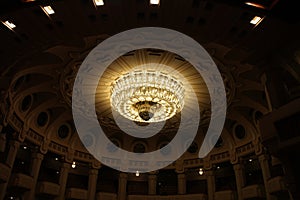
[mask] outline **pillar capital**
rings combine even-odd
[[[127,179],[128,175],[127,173],[121,172],[119,175],[119,179]]]
[[[270,157],[269,156],[265,154],[262,154],[258,156],[259,163],[260,162],[268,161]]]
[[[157,169],[156,171],[153,171],[147,173],[150,175],[157,175],[158,173]]]
[[[210,155],[206,156],[203,160],[203,168],[206,170],[210,170],[212,168],[212,164],[210,160]]]
[[[43,160],[44,156],[44,154],[40,152],[35,152],[32,154],[32,158],[35,159],[39,160]]]
[[[75,151],[74,149],[70,148],[68,148],[68,152],[66,153],[65,160],[67,162],[72,162],[74,157]]]
[[[244,164],[240,163],[237,163],[233,165],[233,169],[236,171],[237,170],[243,170],[244,168]]]
[[[239,162],[239,158],[235,150],[236,149],[231,149],[229,154],[230,156],[230,160],[231,164],[235,164]]]
[[[254,147],[255,151],[255,154],[258,155],[262,154],[263,153],[263,149],[264,149],[262,144],[261,143],[260,137],[255,137],[254,141],[253,142]]]
[[[98,175],[98,169],[92,168],[89,170],[89,175]]]
[[[175,169],[176,173],[183,173],[184,171],[184,160],[182,159],[178,159],[175,164]]]
[[[18,149],[21,143],[20,141],[16,140],[10,140],[9,144],[14,147]]]
[[[42,143],[40,147],[40,152],[43,152],[41,153],[46,154],[48,150],[49,145],[51,141],[47,139],[45,139]]]
[[[215,175],[215,171],[211,168],[212,169],[205,169],[205,175],[208,176],[214,176]]]
[[[24,141],[29,130],[29,125],[25,122],[21,130],[18,138],[20,141]]]
[[[71,163],[67,162],[63,162],[61,166],[61,168],[68,169],[72,168],[71,167]]]
[[[100,169],[102,165],[101,164],[98,160],[94,159],[92,162],[92,168],[96,169]]]
[[[155,174],[148,174],[148,179],[151,180],[156,180],[157,179],[157,175]]]

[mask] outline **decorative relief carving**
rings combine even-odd
[[[190,167],[197,167],[201,165],[203,165],[203,159],[201,159],[197,158],[197,159],[184,160],[184,163],[183,164],[185,168]]]
[[[95,169],[100,169],[101,168],[101,164],[98,160],[94,159],[93,159],[92,163],[92,167]]]
[[[74,156],[75,157],[80,158],[78,159],[91,160],[94,158],[88,153],[85,153],[80,151],[75,151]]]
[[[221,161],[226,160],[231,157],[230,156],[230,155],[228,151],[224,152],[223,152],[219,154],[215,154],[211,156],[211,161]]]
[[[81,62],[77,62],[79,63],[70,63],[63,71],[60,77],[60,83],[61,93],[64,98],[64,99],[70,107],[72,106],[71,103],[73,86],[74,84],[75,78],[77,74],[77,72],[81,64]],[[83,57],[82,59],[84,59]]]
[[[235,80],[233,76],[229,70],[226,71],[221,69],[221,76],[222,76],[225,87],[226,94],[227,100],[227,106],[230,106],[234,99],[236,94],[236,84]]]
[[[40,135],[27,127],[25,129],[23,123],[17,116],[13,115],[14,109],[9,106],[11,102],[7,99],[8,93],[4,93],[7,95],[2,97],[7,101],[8,100],[10,102],[1,105],[0,122],[5,116],[1,113],[7,113],[6,118],[10,121],[12,126],[17,130],[21,130],[20,139],[24,141],[24,136],[26,135],[37,144],[42,144],[41,149],[46,151],[48,144],[50,149],[56,152],[60,152],[65,153],[68,160],[73,160],[73,156],[79,159],[88,160],[93,160],[93,157],[89,153],[77,151],[67,151],[67,146],[61,145],[54,142],[46,141],[43,142],[44,138]],[[68,51],[66,55],[69,57],[65,60],[72,58],[72,61],[68,63],[65,67],[63,71],[58,70],[57,76],[60,76],[60,85],[56,89],[60,89],[60,92],[63,97],[64,101],[71,107],[71,101],[73,85],[76,75],[78,69],[80,65],[86,54],[74,51]],[[254,148],[256,152],[260,152],[262,146],[255,144],[249,143],[236,149],[237,154],[233,153],[225,152],[218,154],[209,156],[211,160],[204,160],[196,159],[186,160],[183,162],[183,166],[195,166],[203,164],[209,168],[211,165],[211,161],[217,162],[222,161],[225,159],[229,159],[233,161],[237,159],[237,155],[253,152]],[[229,66],[226,71],[226,67],[221,67],[221,74],[223,78],[226,88],[227,102],[229,106],[232,103],[235,97],[237,92],[236,85],[242,84],[238,82],[235,74],[231,71],[233,68]],[[101,124],[116,130],[116,125],[114,120],[111,116],[107,115],[100,118]],[[201,110],[201,124],[208,124],[210,117],[210,110]],[[214,47],[211,52],[214,56],[217,55],[218,49]],[[90,41],[90,46],[94,46],[94,43]],[[111,160],[112,163],[119,162],[115,160]],[[175,123],[174,128],[179,127]],[[225,63],[220,65],[226,65]]]
[[[19,141],[24,141],[26,137],[27,133],[29,129],[29,127],[27,127],[24,123],[24,125],[20,132],[19,137],[18,136]]]
[[[14,127],[15,127],[16,130],[21,130],[23,126],[23,122],[19,120],[17,116],[15,114],[11,114],[13,115],[10,115],[9,121],[13,122],[10,124]]]
[[[66,147],[61,145],[54,142],[50,142],[49,147],[50,148],[56,151],[64,153],[67,152],[67,148]]]
[[[66,154],[65,161],[71,163],[72,162],[74,158],[74,154],[75,150],[69,148]]]
[[[48,152],[48,147],[50,143],[50,140],[46,139],[42,142],[42,143],[40,147],[40,151],[41,153],[46,154],[47,150]]]
[[[41,144],[42,140],[43,142],[43,137],[41,136],[37,133],[31,129],[30,128],[27,132],[27,137],[28,137],[35,141],[35,143],[40,144]]]
[[[246,154],[250,153],[254,151],[254,146],[252,142],[251,142],[247,144],[237,148],[236,149],[237,154]]]

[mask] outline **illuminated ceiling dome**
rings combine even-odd
[[[157,71],[147,70],[137,70],[126,74],[117,79],[112,85],[111,94],[111,102],[112,108],[119,112],[124,117],[137,122],[155,122],[164,121],[172,117],[177,113],[180,112],[184,105],[184,94],[185,90],[182,83],[179,81],[165,73]]]
[[[297,1],[272,0],[268,1],[253,1],[273,6],[261,9],[244,5],[244,1],[227,1],[207,0],[179,1],[163,0],[156,6],[142,0],[131,1],[125,0],[104,1],[104,7],[95,7],[90,0],[74,1],[52,1],[47,5],[47,1],[13,0],[0,0],[1,20],[11,28],[4,26],[0,29],[1,40],[0,113],[1,146],[0,179],[0,198],[29,199],[146,199],[150,198],[159,199],[174,198],[183,200],[188,199],[223,199],[238,198],[266,199],[270,198],[285,199],[300,199],[294,194],[299,192],[298,163],[295,157],[298,153],[297,132],[291,132],[291,125],[277,135],[270,124],[258,120],[265,115],[273,118],[280,117],[279,108],[293,99],[299,98],[299,77],[297,73],[300,62],[300,51],[299,6],[295,6]],[[128,29],[146,26],[171,28],[190,36],[204,46],[216,63],[221,72],[226,87],[228,111],[225,126],[220,139],[213,151],[205,158],[199,160],[198,151],[202,144],[210,118],[210,100],[204,82],[181,57],[164,52],[150,50],[130,52],[114,62],[99,81],[96,99],[96,108],[100,124],[110,140],[120,148],[139,153],[159,150],[167,157],[172,149],[162,150],[174,137],[179,126],[181,112],[168,119],[161,133],[149,138],[135,138],[123,133],[117,125],[111,112],[111,84],[123,75],[133,71],[132,67],[143,64],[147,60],[171,66],[179,71],[192,86],[198,97],[201,114],[201,120],[197,135],[188,151],[177,161],[165,168],[148,174],[140,173],[139,178],[132,174],[120,173],[100,164],[83,146],[74,126],[71,109],[73,85],[77,70],[91,49],[108,37]],[[259,155],[271,153],[278,150],[276,154],[289,164],[285,166],[272,159],[254,159]],[[189,92],[185,86],[184,109],[195,107],[189,101]],[[39,6],[51,5],[55,14],[46,16]],[[248,23],[256,16],[263,17],[268,15],[258,26]],[[284,116],[288,116],[286,110],[296,111],[300,104],[295,104],[289,109],[284,105]],[[84,141],[86,145],[92,144],[94,138],[86,137]],[[118,154],[118,150],[109,146],[103,146]],[[30,198],[24,197],[29,193],[37,196]],[[266,127],[261,132],[258,127],[262,124]],[[286,120],[278,118],[276,125]],[[280,190],[269,195],[274,188]],[[282,184],[284,180],[288,180],[287,184]],[[70,167],[75,161],[75,168]],[[149,136],[142,131],[141,135]]]

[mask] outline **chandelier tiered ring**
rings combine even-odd
[[[181,111],[184,105],[184,94],[185,90],[182,83],[174,77],[162,72],[147,70],[136,70],[123,75],[114,81],[111,88],[111,104],[112,108],[121,114],[124,118],[138,122],[148,122],[146,123],[164,121],[173,117],[177,113]]]

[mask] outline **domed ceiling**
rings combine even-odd
[[[77,156],[84,160],[91,160],[92,158],[83,146],[78,136],[73,122],[71,106],[72,89],[78,69],[90,51],[98,44],[110,36],[127,29],[143,26],[161,26],[181,31],[187,34],[200,42],[212,57],[220,71],[226,88],[227,102],[227,117],[223,133],[211,155],[224,155],[224,159],[228,159],[229,151],[246,151],[253,148],[259,142],[259,133],[257,127],[257,119],[269,111],[269,103],[265,84],[266,78],[259,62],[272,47],[261,44],[262,40],[269,44],[278,38],[278,34],[274,35],[272,20],[264,22],[265,30],[249,25],[248,19],[258,13],[262,15],[266,13],[216,2],[199,1],[198,4],[182,1],[175,4],[168,0],[157,7],[150,7],[140,1],[135,1],[128,5],[119,1],[113,1],[105,7],[95,9],[93,5],[84,1],[58,1],[53,3],[56,13],[50,20],[44,16],[40,9],[34,6],[21,10],[28,19],[22,19],[21,11],[11,11],[8,15],[13,16],[19,22],[15,35],[8,31],[1,31],[1,38],[8,38],[6,44],[11,43],[4,52],[1,47],[2,64],[6,68],[1,68],[2,77],[6,77],[5,81],[10,89],[2,91],[2,118],[5,124],[9,124],[20,132],[19,138],[26,138],[32,142],[41,145],[41,149],[49,147],[54,151],[62,155],[68,152],[77,152]],[[115,143],[125,149],[134,150],[134,146],[139,140],[123,133],[113,119],[110,101],[110,95],[111,83],[121,75],[129,71],[137,65],[150,63],[163,64],[178,70],[190,82],[197,94],[201,115],[201,119],[197,135],[193,144],[185,155],[186,159],[198,159],[197,151],[205,135],[210,119],[210,101],[206,85],[201,76],[188,62],[178,55],[158,49],[141,49],[127,53],[116,60],[110,65],[101,78],[98,87],[96,97],[96,107],[98,119],[106,134]],[[140,138],[140,142],[146,145],[145,151],[151,151],[164,145],[173,138],[180,122],[180,113],[169,119],[162,131],[158,135],[147,140]],[[183,12],[172,13],[177,9]],[[118,23],[114,23],[118,19],[123,19]],[[5,59],[7,54],[13,55]],[[280,29],[282,34],[287,33]]]
[[[100,41],[107,38],[102,36],[85,38],[86,43],[84,48],[57,46],[45,51],[44,56],[53,58],[52,65],[48,63],[26,67],[14,75],[11,84],[11,89],[8,94],[12,112],[7,115],[6,120],[16,120],[20,130],[28,129],[33,131],[50,143],[52,141],[67,148],[76,148],[80,147],[80,151],[86,152],[78,137],[72,120],[71,101],[73,85],[78,69],[90,50]],[[264,97],[264,85],[259,79],[261,72],[255,70],[253,66],[236,61],[224,63],[224,55],[229,51],[226,47],[215,44],[208,44],[207,48],[221,72],[226,88],[228,111],[226,125],[219,145],[225,150],[240,145],[248,143],[258,137],[255,127],[255,115],[267,112],[267,103]],[[111,64],[100,79],[96,96],[96,108],[99,121],[106,134],[124,148],[133,148],[122,143],[124,134],[117,125],[114,120],[110,103],[110,91],[112,82],[119,76],[129,71],[135,66],[150,63],[164,64],[180,71],[192,85],[197,94],[201,115],[201,119],[199,127],[199,133],[196,138],[197,146],[200,146],[210,119],[210,100],[206,85],[201,76],[191,65],[181,57],[175,54],[161,50],[153,49],[144,49],[126,53]],[[156,148],[162,143],[170,141],[174,136],[180,122],[180,113],[169,119],[161,132],[148,140],[141,140],[153,146],[147,150],[152,150]],[[234,129],[239,124],[242,133],[246,128],[248,132],[239,136],[234,134]],[[133,143],[136,139],[126,135]],[[192,107],[187,101],[186,106]],[[248,117],[253,115],[254,118]]]

